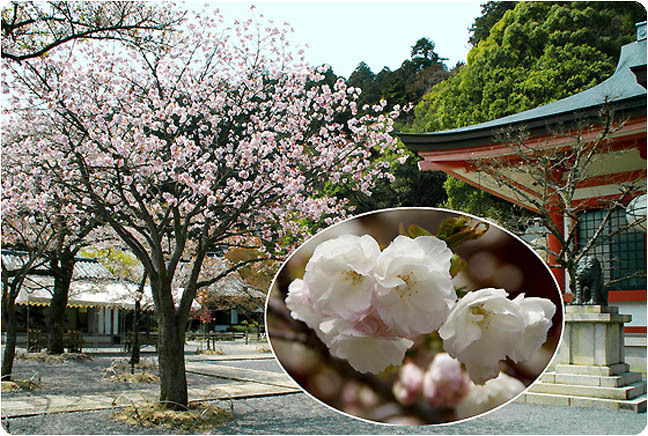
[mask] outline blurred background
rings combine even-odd
[[[292,318],[285,304],[289,284],[295,279],[303,277],[305,266],[317,246],[324,241],[345,234],[363,235],[368,234],[375,238],[383,250],[398,235],[400,226],[417,225],[434,234],[444,219],[466,215],[451,211],[427,208],[402,208],[380,211],[356,217],[322,231],[298,248],[282,266],[272,285],[266,308],[266,325],[271,346],[282,367],[307,393],[337,410],[357,417],[379,422],[406,424],[424,424],[448,422],[458,419],[453,407],[430,407],[422,397],[411,403],[403,404],[394,396],[393,386],[398,378],[398,367],[389,367],[379,375],[357,373],[345,360],[331,356],[327,348],[305,324]],[[537,379],[550,362],[558,346],[562,330],[564,313],[561,294],[548,267],[534,251],[520,239],[490,223],[487,232],[479,239],[463,243],[454,252],[467,261],[467,267],[454,278],[455,288],[465,287],[470,291],[491,287],[506,289],[511,300],[521,292],[530,297],[549,298],[557,307],[545,344],[531,359],[520,364],[508,360],[500,362],[501,371],[520,380],[526,387]],[[407,353],[405,361],[413,363],[425,370],[437,353],[443,352],[441,339],[435,333],[419,337]],[[486,221],[472,218],[473,224]]]

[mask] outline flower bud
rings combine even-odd
[[[423,371],[416,365],[410,362],[406,362],[399,370],[398,378],[394,384],[392,389],[395,397],[401,404],[408,405],[414,403],[417,397],[420,395],[423,381]]]
[[[462,368],[460,362],[452,358],[448,353],[438,353],[434,358],[424,375],[422,384],[424,400],[433,407],[446,406],[454,406],[459,403],[468,392],[472,384],[469,377]]]

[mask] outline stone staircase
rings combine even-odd
[[[623,343],[623,324],[631,319],[629,315],[619,315],[617,307],[599,306],[567,306],[565,330],[558,357],[558,363],[548,371],[521,396],[518,401],[530,403],[569,406],[602,408],[616,410],[629,410],[637,413],[646,411],[647,398],[646,397],[647,385],[640,372],[631,372],[628,364],[624,362]]]
[[[646,394],[647,382],[642,380],[642,374],[638,372],[630,372],[627,364],[619,364],[608,367],[607,375],[595,373],[602,368],[583,365],[581,369],[574,365],[563,365],[571,368],[562,368],[559,364],[555,371],[546,372],[539,381],[533,384],[527,392],[519,400],[530,403],[569,406],[602,408],[616,410],[629,410],[637,413],[646,411],[647,398]],[[575,373],[574,370],[581,370],[580,374]]]

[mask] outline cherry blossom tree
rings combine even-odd
[[[166,40],[163,36],[184,20],[184,14],[172,4],[152,5],[141,2],[31,2],[10,2],[2,11],[2,57],[5,62],[19,63],[28,59],[48,57],[50,53],[64,46],[73,47],[75,42],[91,40],[114,41],[152,51],[166,48]],[[82,235],[70,230],[75,229],[78,223],[66,223],[60,213],[67,204],[55,205],[56,224],[53,228],[47,217],[44,222],[42,216],[44,210],[34,210],[35,215],[22,208],[19,212],[19,219],[4,212],[5,226],[12,220],[18,220],[15,225],[21,227],[20,218],[28,215],[41,226],[38,231],[28,230],[25,234],[10,225],[12,231],[3,234],[3,242],[5,246],[19,245],[27,257],[21,268],[3,275],[11,274],[13,291],[6,294],[17,296],[23,276],[28,272],[54,276],[54,285],[48,320],[48,353],[63,353],[63,319],[67,301],[67,295],[74,267],[74,260],[84,238],[94,225],[88,220],[82,230]],[[22,176],[18,174],[16,187],[24,190],[34,189],[35,185],[30,186]],[[48,261],[47,269],[27,267],[35,262],[41,263],[45,254]],[[48,235],[55,243],[38,247],[27,242],[43,244],[42,235]],[[12,298],[7,298],[7,308],[13,308]],[[3,154],[13,153],[3,146]],[[38,73],[46,76],[49,72],[45,70]],[[37,239],[30,238],[36,234],[40,235]],[[4,93],[9,87],[4,83]],[[42,191],[34,194],[42,197]],[[45,187],[51,182],[45,180]],[[31,195],[25,192],[19,195]],[[68,207],[66,213],[73,210]]]
[[[3,362],[2,375],[10,377],[16,342],[15,302],[27,275],[51,275],[54,280],[48,320],[48,353],[63,353],[63,317],[67,302],[68,290],[72,277],[76,255],[85,242],[87,237],[94,228],[96,222],[92,216],[81,216],[62,190],[53,184],[51,177],[45,172],[30,153],[29,141],[47,141],[42,133],[34,133],[29,126],[13,121],[4,135],[2,150],[2,245],[18,251],[13,265],[3,263],[2,268],[3,281],[2,292],[3,323],[7,331],[7,342]]]
[[[17,319],[16,321],[15,304],[16,300],[28,275],[40,273],[44,267],[45,261],[44,252],[51,243],[51,233],[47,231],[49,224],[37,221],[35,217],[28,212],[17,210],[11,210],[5,201],[6,183],[8,179],[7,175],[3,173],[2,182],[3,188],[2,215],[2,237],[3,247],[12,246],[20,249],[20,255],[16,257],[16,262],[12,262],[10,258],[3,253],[1,265],[2,291],[1,303],[3,328],[6,333],[5,345],[3,352],[1,374],[3,380],[11,380],[16,347]]]
[[[52,50],[61,45],[78,40],[87,39],[115,40],[123,43],[152,48],[158,45],[157,32],[171,30],[183,20],[184,14],[174,10],[172,3],[154,4],[128,1],[118,2],[94,2],[82,1],[74,2],[52,1],[46,2],[20,1],[11,1],[2,11],[2,58],[17,62],[46,55]]]
[[[335,122],[335,115],[346,111],[357,115],[356,101],[360,92],[339,80],[334,87],[319,84],[321,69],[310,67],[288,46],[288,26],[278,27],[259,16],[226,28],[219,13],[197,15],[183,33],[174,34],[168,49],[154,52],[127,47],[117,53],[97,45],[84,45],[71,57],[49,55],[48,60],[34,59],[24,66],[12,63],[14,106],[30,124],[49,128],[53,139],[48,143],[30,143],[50,159],[42,164],[54,183],[70,195],[70,203],[82,213],[95,214],[103,219],[141,262],[149,278],[160,329],[159,359],[162,403],[186,405],[188,400],[183,351],[185,328],[196,292],[255,259],[244,260],[208,278],[201,278],[202,265],[210,250],[244,244],[253,237],[262,242],[261,248],[271,257],[279,240],[299,242],[314,225],[330,223],[345,215],[345,203],[325,195],[324,185],[343,181],[368,194],[375,178],[389,176],[385,163],[373,164],[370,158],[396,146],[390,133],[397,110],[382,116],[385,104],[374,107],[372,114],[351,118],[345,126]],[[173,300],[172,283],[182,262],[189,268],[178,301]],[[37,104],[42,110],[27,110]]]

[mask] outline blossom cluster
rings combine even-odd
[[[447,407],[454,408],[458,419],[462,419],[482,413],[504,403],[512,398],[524,389],[524,384],[517,379],[499,371],[497,376],[480,385],[473,383],[463,369],[460,362],[446,353],[437,353],[426,370],[409,361],[400,367],[397,379],[393,386],[394,397],[402,404],[409,405],[421,398],[432,407]]]
[[[293,280],[289,286],[286,302],[292,317],[307,324],[328,348],[332,355],[347,360],[356,371],[379,373],[390,365],[401,365],[417,337],[437,331],[448,354],[463,364],[472,382],[480,385],[499,375],[499,361],[509,357],[516,362],[527,360],[544,344],[556,306],[548,299],[519,295],[511,300],[504,289],[484,289],[470,292],[458,300],[450,272],[452,252],[444,241],[434,236],[409,237],[400,234],[383,251],[372,236],[343,235],[318,244],[307,264],[303,278]]]

